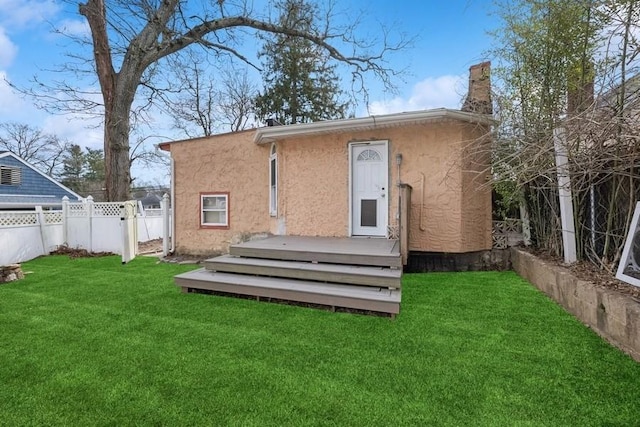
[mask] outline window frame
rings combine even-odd
[[[0,185],[7,186],[20,186],[22,183],[22,169],[19,167],[4,165],[0,165]],[[4,176],[8,176],[8,182],[2,179]]]
[[[278,205],[278,161],[277,156],[276,145],[274,142],[271,147],[269,159],[269,215],[272,217],[277,217]]]
[[[200,228],[205,229],[230,229],[230,196],[229,192],[221,191],[214,192],[200,192],[199,215],[199,220]],[[209,211],[214,212],[219,212],[224,210],[221,209],[209,209],[205,210],[204,205],[204,199],[208,197],[224,197],[226,201],[224,211],[226,216],[226,223],[208,223],[204,222],[204,213]]]

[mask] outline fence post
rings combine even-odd
[[[520,217],[522,225],[523,242],[525,246],[531,246],[531,237],[530,220],[528,211],[525,204],[522,201],[519,205]]]
[[[564,128],[557,128],[553,131],[557,174],[562,233],[564,261],[567,264],[571,264],[577,261],[576,244],[575,228],[572,193],[570,179],[570,169],[568,163],[568,153],[565,145],[566,141]]]
[[[45,234],[45,219],[43,211],[41,206],[36,206],[35,208],[36,216],[36,220],[39,226],[42,248],[42,254],[46,256],[49,252]]]
[[[64,245],[68,246],[68,223],[69,201],[69,197],[65,195],[62,199],[62,212],[63,234],[63,241]]]
[[[93,252],[93,247],[92,243],[93,239],[93,228],[94,206],[94,202],[93,198],[90,194],[84,201],[84,206],[88,216],[88,225],[89,233],[88,248],[87,248],[89,252]]]
[[[162,198],[161,202],[161,206],[163,226],[163,256],[167,256],[169,254],[170,242],[170,217],[169,213],[170,211],[169,196],[166,192]]]

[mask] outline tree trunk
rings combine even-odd
[[[124,201],[129,199],[130,195],[130,171],[129,142],[130,122],[129,118],[130,110],[127,106],[127,102],[118,98],[121,98],[117,96],[113,98],[118,102],[106,109],[105,118],[104,134],[105,158],[105,177],[106,197],[108,201]]]
[[[80,14],[86,17],[91,29],[96,67],[103,97],[105,111],[104,134],[105,178],[106,200],[111,201],[124,201],[129,199],[131,182],[130,171],[129,142],[131,108],[143,70],[143,52],[139,49],[137,41],[132,41],[119,72],[114,71],[108,38],[106,12],[104,0],[87,0],[86,4],[80,4],[79,8]]]
[[[128,181],[129,175],[128,150],[126,153],[127,159],[125,172],[121,167],[122,146],[128,147],[129,121],[128,112],[123,123],[122,111],[116,106],[122,105],[116,94],[117,85],[116,81],[118,76],[113,67],[106,25],[107,25],[106,10],[104,0],[87,0],[86,4],[79,4],[79,13],[87,18],[92,33],[93,49],[97,73],[103,97],[105,111],[104,138],[105,174],[106,200],[111,201],[126,200],[128,196]],[[127,179],[127,190],[125,193],[117,177],[124,173]],[[127,137],[126,142],[118,138]],[[127,128],[123,135],[123,125]]]

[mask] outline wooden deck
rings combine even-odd
[[[401,270],[374,266],[351,265],[341,264],[316,263],[304,261],[288,261],[258,258],[239,257],[230,255],[224,255],[204,261],[205,268],[210,271],[285,278],[334,283],[340,283],[353,285],[374,286],[389,288],[400,288]]]
[[[231,255],[247,257],[287,260],[307,261],[312,262],[391,267],[402,268],[402,260],[400,256],[398,241],[379,238],[343,238],[292,236],[274,236],[266,239],[246,242],[231,246],[230,251]]]
[[[205,269],[199,270],[176,276],[176,283],[187,292],[192,289],[209,290],[231,294],[248,295],[256,297],[308,303],[332,307],[338,307],[392,314],[398,314],[401,297],[401,291],[392,289],[357,286],[333,283],[326,283],[267,277],[260,277],[235,274],[211,272]]]
[[[384,313],[392,315],[399,313],[401,297],[401,260],[397,241],[383,239],[277,236],[234,245],[230,248],[230,255],[225,255],[205,261],[205,268],[176,276],[176,284],[186,292],[193,290],[202,290],[267,299],[285,300],[332,307]]]

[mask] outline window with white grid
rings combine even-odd
[[[201,196],[201,220],[200,222],[202,227],[223,228],[228,228],[229,224],[229,193],[203,193]]]

